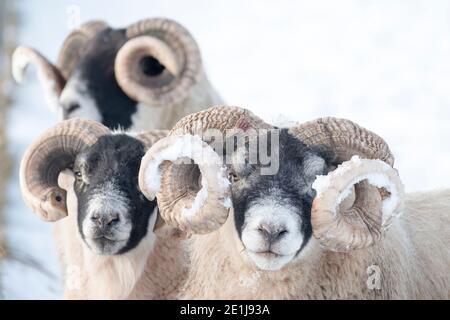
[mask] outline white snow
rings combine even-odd
[[[360,1],[356,0],[278,1],[237,0],[217,1],[195,0],[129,0],[125,8],[122,0],[94,1],[47,0],[19,2],[23,25],[18,42],[38,49],[53,62],[62,43],[75,19],[67,13],[79,11],[68,9],[78,5],[81,21],[92,19],[104,19],[114,26],[124,26],[139,19],[150,16],[162,16],[175,19],[187,27],[199,43],[209,80],[229,104],[247,107],[265,119],[291,119],[295,121],[305,121],[324,116],[336,116],[350,119],[381,135],[389,144],[396,157],[396,167],[402,171],[402,179],[408,191],[422,190],[449,186],[450,168],[450,127],[448,123],[450,116],[450,1],[443,0]],[[18,188],[17,166],[24,149],[36,136],[55,122],[57,118],[48,111],[40,86],[29,71],[25,84],[17,88],[15,105],[9,110],[8,133],[16,165],[8,191],[7,222],[9,243],[37,259],[40,263],[55,274],[55,278],[50,278],[30,268],[8,261],[2,268],[7,298],[60,298],[59,271],[50,231],[51,224],[40,222],[23,204]]]
[[[218,190],[225,190],[229,188],[231,184],[231,183],[227,176],[227,169],[225,166],[221,166],[217,174],[218,174],[217,180],[219,184],[218,188],[220,189]],[[228,196],[224,198],[224,200],[223,204],[225,208],[231,208],[232,206],[232,199]]]
[[[186,134],[186,135],[177,136],[172,144],[155,154],[153,159],[148,164],[145,176],[145,182],[151,197],[154,198],[160,189],[161,181],[160,169],[159,168],[164,160],[174,161],[185,158],[192,159],[198,164],[200,160],[203,165],[214,165],[219,169],[217,178],[219,183],[218,188],[224,192],[229,185],[229,182],[226,178],[226,170],[221,164],[222,162],[218,154],[211,148],[202,148],[205,144],[199,136]],[[208,196],[208,183],[205,176],[202,175],[201,182],[202,186],[198,192],[191,207],[182,209],[182,214],[189,216],[197,213],[204,204]],[[224,206],[231,207],[229,199],[225,199]]]
[[[9,143],[8,147],[13,159],[14,164],[12,171],[10,183],[5,191],[7,196],[7,201],[4,210],[5,216],[7,242],[13,257],[18,257],[8,259],[1,264],[2,271],[0,280],[3,284],[5,299],[51,299],[61,297],[60,270],[57,260],[56,251],[52,235],[52,224],[42,221],[25,206],[20,192],[19,181],[19,162],[27,146],[45,129],[54,124],[55,116],[51,114],[46,104],[43,100],[41,87],[37,83],[33,85],[25,84],[20,90],[16,92],[14,104],[10,109],[7,119],[7,132]]]
[[[147,168],[145,181],[152,198],[155,198],[160,189],[161,181],[160,171],[159,168],[163,161],[173,161],[185,157],[192,159],[195,152],[201,152],[203,142],[199,136],[194,136],[186,134],[175,138],[176,139],[171,145],[158,152],[148,164]]]
[[[385,227],[392,218],[401,214],[401,211],[398,211],[399,207],[399,202],[404,200],[399,198],[399,191],[396,186],[385,174],[378,172],[362,175],[351,181],[349,181],[346,187],[338,196],[335,202],[334,211],[335,215],[339,206],[351,193],[354,185],[367,179],[368,183],[378,188],[385,188],[391,195],[382,201],[382,226]],[[331,174],[324,176],[318,176],[312,186],[317,193],[317,197],[319,198],[325,195],[327,190],[332,187],[332,175]],[[342,175],[351,170],[353,166],[361,163],[361,158],[355,155],[348,161],[338,166],[333,172],[334,177]],[[373,161],[377,161],[383,168],[385,172],[393,169],[387,164],[380,160],[370,160]]]
[[[192,216],[197,214],[206,201],[206,200],[208,196],[208,186],[207,181],[202,175],[202,186],[201,188],[195,197],[194,201],[191,207],[189,208],[183,208],[182,213],[183,215],[188,216]]]

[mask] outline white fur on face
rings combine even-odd
[[[267,199],[251,206],[249,210],[245,213],[245,223],[242,232],[242,241],[250,258],[260,269],[267,270],[277,270],[281,268],[292,260],[302,245],[304,237],[300,230],[301,224],[301,219],[291,206],[285,204],[281,204],[275,200]],[[284,232],[270,242],[261,230],[263,228],[276,232],[284,230]]]
[[[63,120],[63,112],[69,108],[73,104],[78,104],[80,107],[69,114],[65,111],[66,115],[64,118],[79,118],[93,120],[98,122],[102,122],[102,117],[98,109],[97,105],[95,101],[88,92],[86,82],[82,80],[78,74],[74,74],[69,80],[63,90],[61,94],[59,102],[62,107],[58,116]]]
[[[87,244],[92,250],[98,254],[115,254],[125,247],[129,239],[132,228],[131,222],[126,216],[129,209],[128,199],[122,194],[111,181],[99,187],[99,192],[89,199],[87,207],[87,213],[82,223],[82,229],[85,240]],[[91,219],[95,215],[117,215],[119,222],[110,228],[105,235],[105,239],[98,239],[98,228],[96,223]]]
[[[81,297],[91,299],[127,299],[144,272],[149,257],[154,247],[156,240],[156,236],[153,231],[157,216],[157,208],[155,208],[150,218],[146,235],[135,248],[120,255],[108,256],[103,255],[101,256],[97,255],[91,249],[84,250],[84,256],[85,270],[90,270],[86,276],[92,281],[88,281],[89,290],[86,292],[77,292],[77,297]],[[73,290],[79,290],[84,287],[80,287]],[[87,292],[90,295],[86,297]]]

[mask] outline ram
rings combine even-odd
[[[190,241],[191,263],[182,298],[255,299],[414,299],[449,298],[450,282],[450,228],[450,190],[405,194],[397,172],[393,167],[394,159],[386,143],[377,135],[348,120],[332,118],[323,118],[286,129],[273,128],[246,110],[232,107],[218,107],[183,118],[168,135],[153,145],[143,158],[139,178],[141,190],[150,200],[157,196],[160,211],[166,222],[188,234],[194,234]],[[279,161],[274,174],[263,174],[264,165],[258,160],[252,162],[252,152],[275,153],[274,161]],[[206,130],[218,129],[225,134],[225,142],[234,136],[246,138],[241,145],[234,137],[223,153]],[[250,147],[263,145],[254,140],[267,141],[268,151]]]
[[[220,98],[210,84],[205,74],[199,49],[195,41],[186,29],[176,22],[161,18],[144,19],[123,29],[115,29],[100,21],[91,21],[74,30],[65,40],[60,51],[57,65],[53,64],[37,51],[28,47],[18,47],[13,54],[13,75],[19,83],[23,81],[25,71],[28,65],[35,65],[48,104],[61,120],[78,117],[98,121],[112,129],[120,128],[133,130],[160,129],[170,129],[181,117],[220,103]]]
[[[147,148],[167,132],[155,130],[136,135],[112,132],[105,126],[90,120],[71,119],[61,122],[44,133],[28,148],[21,163],[20,178],[22,194],[26,203],[38,216],[47,221],[55,221],[55,237],[64,273],[64,296],[70,299],[155,299],[176,298],[178,288],[186,274],[186,257],[182,243],[172,229],[162,227],[157,230],[157,203],[145,198],[138,188],[138,176],[140,161]]]

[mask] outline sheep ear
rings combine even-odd
[[[156,233],[158,229],[160,229],[166,225],[165,221],[164,220],[161,216],[159,212],[159,210],[156,211],[157,216],[155,224],[152,231]]]
[[[305,156],[303,166],[303,170],[302,174],[305,179],[306,185],[306,190],[308,193],[312,192],[312,185],[318,175],[323,175],[327,169],[325,160],[321,157],[313,153],[309,153]],[[312,193],[309,195],[314,196]]]
[[[63,189],[67,191],[73,187],[75,180],[75,176],[72,170],[68,169],[62,170],[58,177],[58,186]]]
[[[74,190],[75,176],[72,170],[68,169],[64,169],[66,170],[61,171],[58,177],[58,186],[67,192],[66,198],[66,204],[68,216],[75,215],[75,217],[78,212],[78,200]]]

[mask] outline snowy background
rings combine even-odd
[[[422,190],[450,186],[450,11],[450,1],[443,0],[423,1],[415,0],[265,1],[225,0],[221,1],[195,0],[88,1],[35,1],[16,1],[21,19],[18,43],[35,47],[54,62],[59,49],[73,22],[70,14],[74,8],[80,8],[81,20],[102,19],[117,27],[124,26],[145,17],[163,16],[177,20],[189,29],[199,43],[209,78],[228,104],[247,107],[267,120],[293,120],[304,121],[323,116],[335,116],[348,118],[379,134],[387,140],[396,156],[396,164],[408,191]],[[18,185],[18,163],[27,145],[46,128],[55,123],[56,119],[48,110],[35,75],[31,72],[24,86],[17,87],[14,95],[15,101],[8,117],[8,137],[16,165],[7,193],[6,223],[8,244],[21,259],[33,259],[32,263],[45,267],[41,271],[15,260],[4,261],[2,280],[6,298],[57,298],[61,297],[60,274],[51,235],[51,224],[40,222],[23,206]]]

